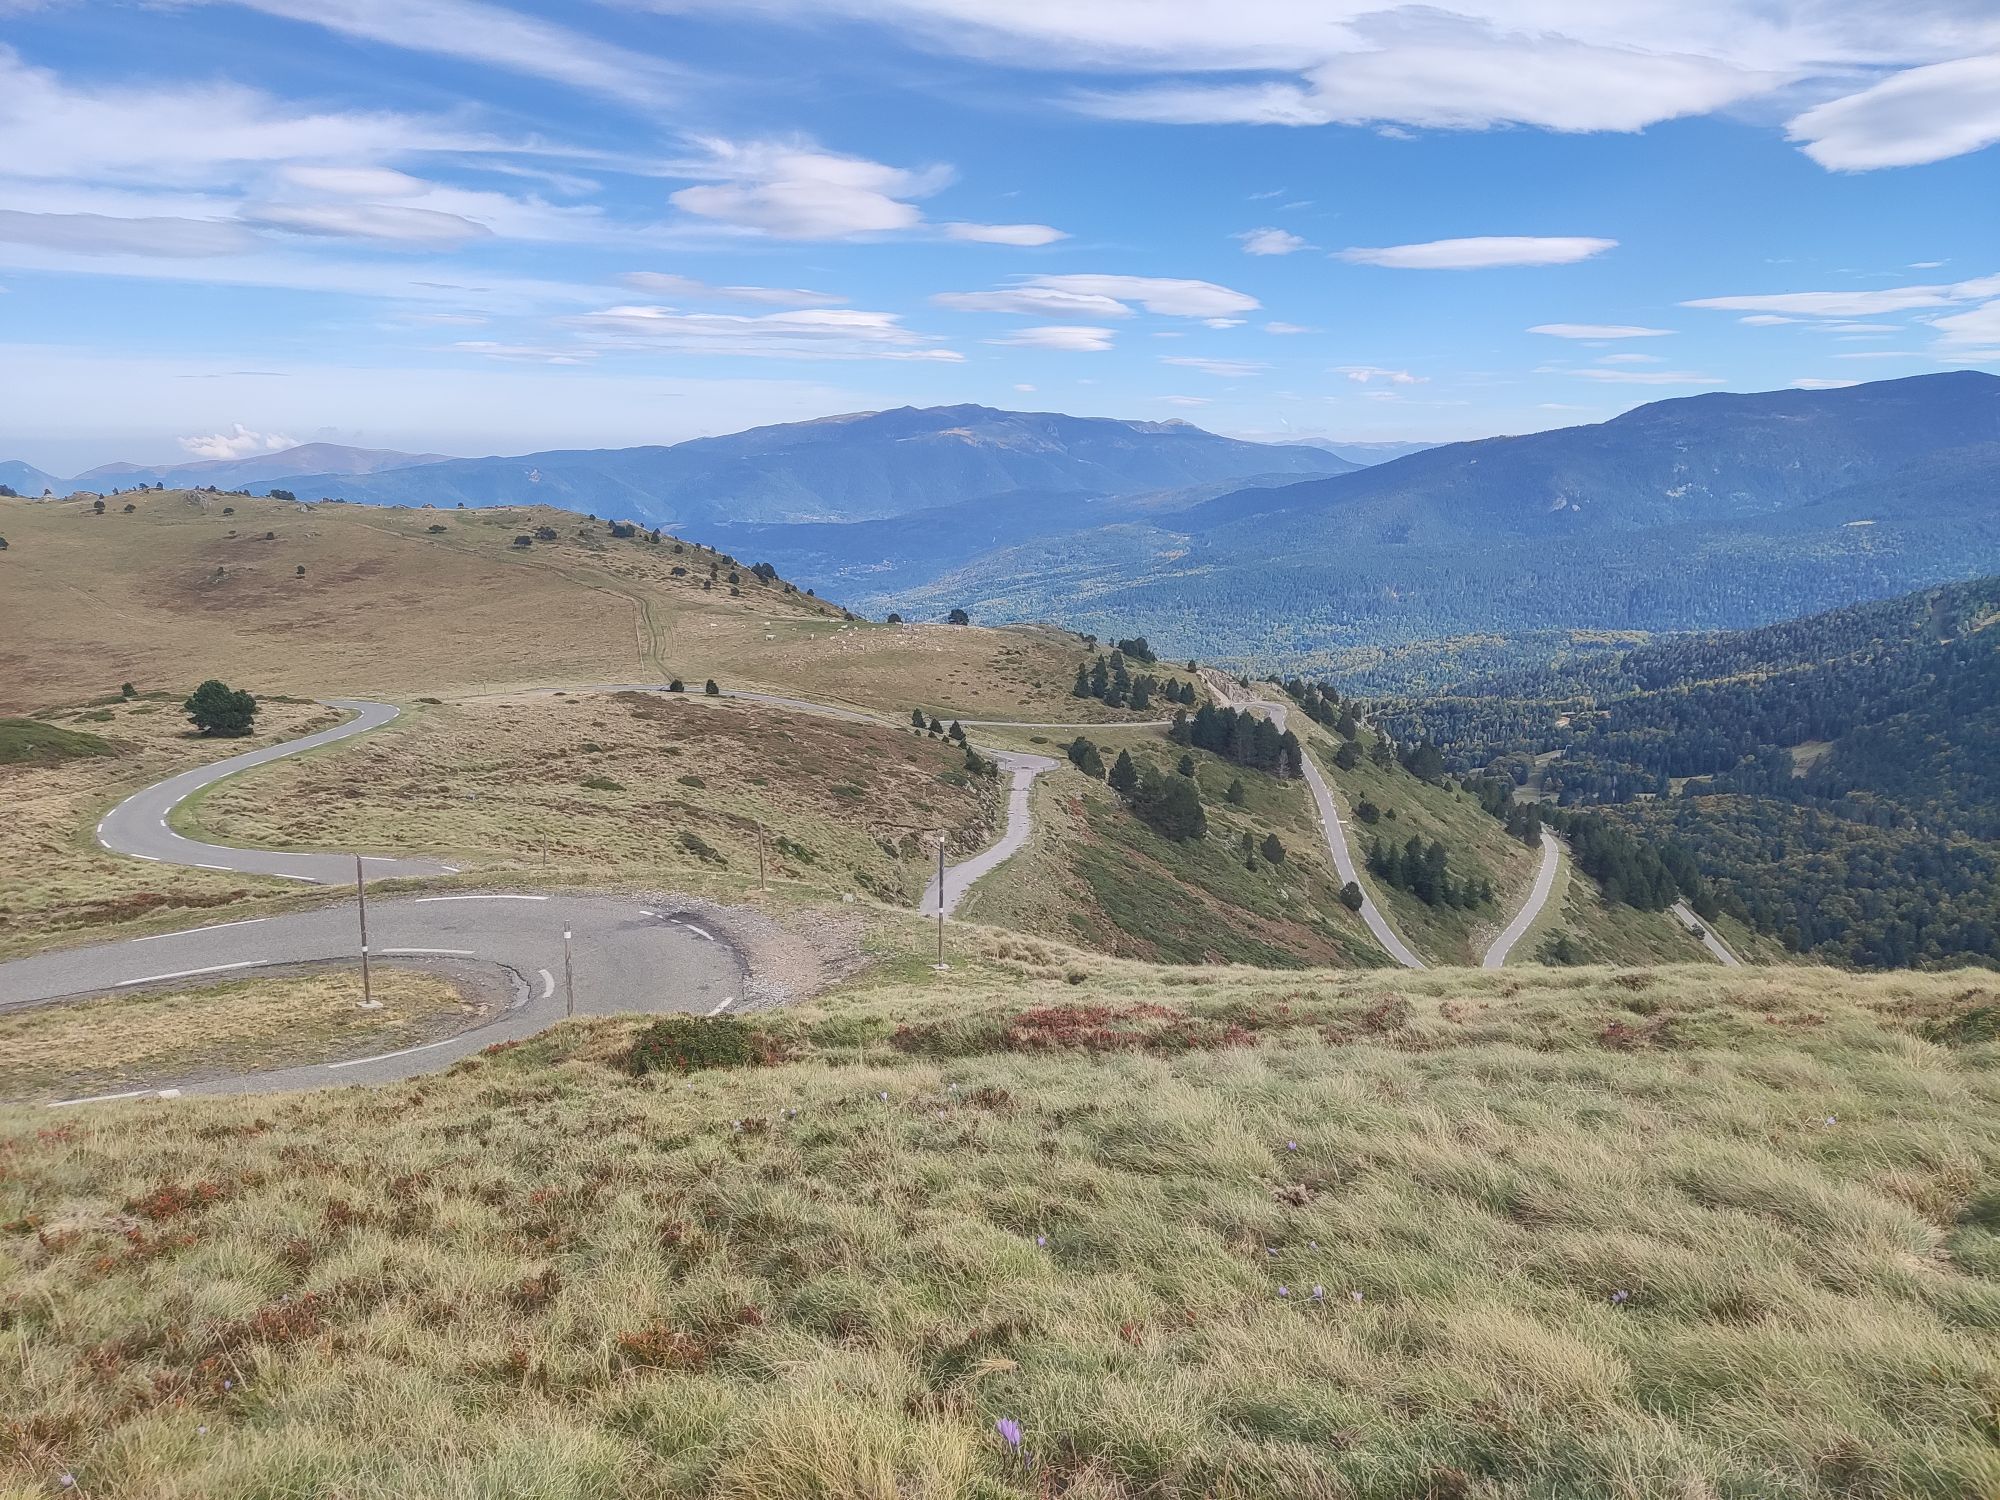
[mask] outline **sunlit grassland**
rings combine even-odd
[[[16,1493],[47,1493],[66,1472],[83,1494],[805,1497],[1094,1496],[1966,1497],[2000,1487],[1993,1412],[2000,1389],[2000,1190],[1992,976],[1671,969],[1392,974],[1149,968],[993,931],[944,976],[906,959],[805,1007],[761,1018],[786,1060],[728,1072],[630,1079],[614,1064],[639,1022],[575,1025],[416,1085],[0,1115],[0,1364],[11,1387],[0,1451]],[[1019,1458],[994,1430],[1002,1417],[1022,1426]]]
[[[18,1100],[65,1097],[213,1074],[262,1070],[403,1046],[472,1022],[480,1012],[442,977],[377,963],[370,988],[378,1009],[363,1010],[359,975],[350,964],[333,971],[263,976],[217,985],[194,981],[61,1004],[0,1011],[0,1098]]]
[[[220,784],[188,806],[187,823],[224,842],[435,854],[475,875],[514,871],[571,883],[676,883],[704,877],[739,892],[758,885],[760,829],[766,874],[835,896],[856,891],[908,906],[920,895],[932,858],[904,829],[913,824],[947,828],[956,857],[991,841],[999,792],[994,780],[967,774],[962,750],[943,739],[751,703],[707,699],[694,694],[537,694],[417,706],[409,717],[356,742],[258,769]]]
[[[1206,751],[1191,751],[1209,825],[1204,839],[1179,842],[1163,838],[1134,816],[1103,782],[1080,774],[1065,761],[1038,782],[1034,797],[1038,827],[1029,848],[977,885],[962,910],[967,918],[1131,958],[1176,962],[1241,962],[1288,968],[1321,963],[1366,966],[1385,961],[1357,916],[1343,907],[1304,784],[1236,767]],[[1184,752],[1156,729],[1090,729],[1107,765],[1125,750],[1140,768],[1171,776]],[[1025,747],[1060,757],[1072,736],[1055,732]],[[1277,834],[1284,856],[1274,864],[1260,851],[1267,835]],[[1241,783],[1242,805],[1227,801],[1230,784]]]
[[[56,729],[87,733],[105,742],[113,753],[55,761],[27,761],[0,767],[0,794],[6,798],[6,815],[0,817],[0,954],[32,950],[68,935],[121,928],[146,919],[186,922],[195,914],[256,899],[296,897],[297,888],[285,882],[137,861],[105,850],[94,835],[98,819],[126,794],[190,767],[330,726],[341,716],[319,704],[265,700],[253,735],[240,740],[217,740],[196,736],[173,694],[148,694],[129,701],[116,696],[111,697],[63,709],[35,721]]]

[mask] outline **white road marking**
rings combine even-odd
[[[385,955],[428,955],[451,956],[475,956],[474,950],[456,950],[437,948],[409,947],[385,948],[380,951]]]
[[[225,865],[208,863],[196,862],[196,867],[209,870],[226,872],[231,868]]]
[[[251,960],[240,962],[161,974],[122,982],[113,987],[128,987],[186,977],[191,977],[265,965],[271,961]]]
[[[138,1097],[152,1093],[152,1090],[141,1089],[132,1091],[96,1096],[89,1096],[51,1102],[48,1107],[55,1108],[97,1102],[107,1102]]]
[[[659,918],[661,914],[655,911],[647,909],[641,909],[641,915],[652,918]]]
[[[509,900],[542,902],[551,899],[544,895],[500,894],[482,894],[480,895],[459,895],[437,896],[426,898],[417,898],[412,904],[422,904],[446,901]]]
[[[689,930],[705,940],[712,942],[716,941],[712,934],[696,924],[682,919],[682,925],[686,926]]]
[[[135,943],[177,937],[188,936],[249,925],[255,925],[272,919],[266,918],[242,920],[198,928],[145,936],[128,940]]]
[[[435,1042],[384,1054],[339,1062],[325,1065],[330,1071],[370,1063],[388,1060],[448,1045],[461,1039],[455,1036]]]
[[[543,981],[541,999],[548,1000],[553,994],[555,983],[552,973],[547,969],[542,969],[538,971]]]
[[[711,1018],[719,1015],[734,1003],[735,997],[731,996],[725,998],[706,1015]]]

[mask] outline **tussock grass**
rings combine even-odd
[[[785,1060],[727,1071],[630,1077],[621,1064],[640,1022],[576,1024],[411,1087],[0,1116],[0,1362],[14,1391],[0,1429],[0,1463],[26,1493],[72,1472],[85,1493],[231,1498],[270,1495],[932,1497],[1963,1497],[1999,1488],[2000,1154],[1994,1042],[1952,1020],[1995,1003],[1992,976],[1596,969],[1497,976],[1158,969],[991,931],[945,976],[907,960],[809,1006],[760,1018]],[[1000,1417],[1022,1424],[1024,1461],[994,1431]]]
[[[436,1030],[450,1031],[474,1018],[477,1010],[444,978],[379,964],[371,979],[380,1010],[360,1010],[359,975],[343,964],[338,971],[243,979],[225,984],[125,992],[58,1005],[0,1012],[0,1100],[58,1097],[193,1077],[325,1060],[406,1044]]]

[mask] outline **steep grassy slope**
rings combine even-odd
[[[183,692],[212,675],[261,693],[417,695],[601,682],[727,679],[727,683],[900,710],[948,688],[958,700],[930,705],[950,712],[1043,710],[1065,700],[1080,642],[1055,632],[918,627],[846,631],[841,610],[686,543],[613,538],[603,523],[544,508],[464,512],[311,505],[193,492],[150,492],[115,501],[99,516],[88,503],[0,500],[0,529],[11,545],[0,557],[0,713],[72,703],[115,690],[124,681]],[[555,538],[514,545],[546,527]]]
[[[238,1500],[278,1493],[747,1500],[1352,1496],[1359,1500],[1569,1496],[1960,1499],[2000,1488],[1991,1410],[2000,1379],[2000,1108],[1989,977],[1594,970],[1543,976],[1260,974],[1148,969],[1002,935],[943,977],[914,962],[766,1023],[765,1067],[635,1080],[616,1066],[633,1024],[580,1025],[400,1088],[0,1114],[0,1367],[9,1371],[0,1460],[11,1490]]]
[[[1180,842],[1160,836],[1133,814],[1101,779],[1083,775],[1067,763],[1040,779],[1034,796],[1038,826],[1030,847],[973,891],[960,913],[967,918],[1118,955],[1167,962],[1251,963],[1276,967],[1334,964],[1365,966],[1387,962],[1358,918],[1343,907],[1303,784],[1237,768],[1209,752],[1193,751],[1209,831],[1203,839]],[[1091,730],[1107,765],[1125,750],[1139,767],[1173,775],[1182,751],[1157,730]],[[1274,833],[1283,848],[1279,863],[1243,848],[1246,834],[1256,850]],[[1060,757],[1069,738],[1044,738],[1023,747]],[[1245,801],[1238,807],[1226,799],[1232,781],[1242,784]]]

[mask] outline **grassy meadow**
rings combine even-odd
[[[28,1009],[0,1010],[0,1100],[42,1100],[148,1086],[204,1074],[217,1075],[327,1061],[410,1045],[461,1029],[481,1017],[484,1005],[441,976],[378,961],[371,975],[373,995],[381,1009],[360,1010],[360,981],[352,966],[202,985],[199,981]]]
[[[1039,780],[1034,794],[1037,826],[1031,845],[972,892],[961,911],[968,920],[1001,926],[1122,957],[1173,963],[1247,963],[1279,968],[1334,965],[1368,966],[1387,962],[1358,917],[1343,907],[1305,785],[1233,766],[1217,755],[1191,752],[1208,822],[1207,837],[1180,843],[1161,837],[1126,809],[1103,781],[1080,774],[1066,762]],[[1173,775],[1183,751],[1158,730],[1090,730],[1107,764],[1127,750],[1139,767]],[[1007,742],[1061,758],[1072,736],[1051,734],[1034,744],[1012,735]],[[1284,858],[1274,865],[1260,852],[1246,858],[1242,841],[1247,834],[1256,850],[1271,833],[1279,838]],[[1231,782],[1241,782],[1245,798],[1240,807],[1226,800]]]
[[[133,860],[99,846],[94,831],[99,818],[126,794],[173,774],[241,751],[300,736],[336,724],[342,716],[317,703],[264,699],[253,734],[241,740],[213,740],[194,733],[179,705],[185,693],[145,693],[127,701],[115,693],[26,720],[0,720],[0,741],[12,724],[31,731],[39,752],[0,764],[0,794],[6,797],[7,815],[0,818],[0,955],[8,956],[49,946],[52,941],[128,929],[133,923],[188,925],[215,909],[298,895],[293,883]],[[95,744],[79,753],[52,754],[48,746],[81,739]]]
[[[1672,969],[1398,974],[1149,968],[988,930],[946,976],[894,959],[820,1001],[706,1033],[759,1065],[632,1077],[622,1063],[639,1021],[575,1024],[408,1086],[0,1114],[0,1493],[162,1496],[715,1497],[719,1500],[1220,1497],[1966,1497],[2000,1490],[2000,1125],[1993,976]]]
[[[1055,629],[864,625],[819,601],[688,542],[612,538],[603,522],[543,507],[466,510],[397,509],[163,490],[112,498],[101,516],[86,502],[0,499],[0,529],[11,545],[0,557],[0,597],[34,598],[35,608],[11,614],[0,642],[0,715],[75,703],[131,682],[187,688],[212,675],[261,694],[445,696],[542,686],[720,677],[731,687],[756,687],[903,713],[915,705],[965,717],[1118,716],[1094,704],[1095,714],[1073,714],[1068,694],[1082,642]],[[544,527],[556,535],[520,548],[514,540]]]

